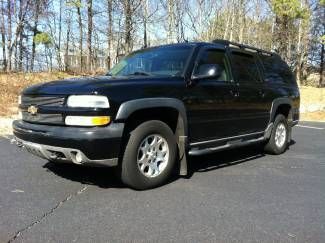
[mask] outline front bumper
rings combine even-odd
[[[104,127],[81,128],[77,127],[55,126],[44,125],[28,123],[21,120],[17,120],[13,122],[13,130],[17,145],[24,146],[30,152],[40,157],[51,160],[66,162],[71,162],[81,164],[91,164],[113,166],[117,165],[119,156],[124,126],[124,123],[113,123],[108,126]]]
[[[93,160],[89,159],[83,152],[77,149],[57,147],[34,143],[25,141],[15,137],[13,143],[16,143],[16,146],[26,148],[27,151],[39,157],[52,161],[62,163],[73,163],[82,165],[99,166],[118,166],[118,159],[116,158],[111,159]],[[78,160],[77,158],[78,155]]]

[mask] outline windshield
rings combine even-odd
[[[108,75],[117,76],[144,75],[142,76],[180,76],[183,74],[185,66],[190,55],[192,48],[191,46],[169,46],[165,47],[161,47],[146,49],[134,52],[124,58],[109,71]]]

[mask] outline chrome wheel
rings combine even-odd
[[[283,123],[279,123],[276,129],[275,136],[275,143],[278,148],[279,148],[283,147],[284,143],[285,145],[287,133],[285,125]]]
[[[155,177],[161,174],[167,166],[169,158],[169,149],[167,141],[161,136],[157,134],[153,134],[155,135],[150,135],[143,139],[138,149],[137,160],[138,167],[142,174],[148,177]]]

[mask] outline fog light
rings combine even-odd
[[[67,116],[65,119],[65,123],[66,125],[77,126],[101,126],[109,124],[110,122],[111,121],[109,116]]]

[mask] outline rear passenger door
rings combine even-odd
[[[237,99],[237,108],[239,120],[238,130],[239,135],[261,132],[265,130],[269,121],[269,111],[265,96],[265,90],[263,82],[262,82],[259,68],[255,53],[233,50],[231,53],[232,70],[235,81],[238,87],[239,95]]]

